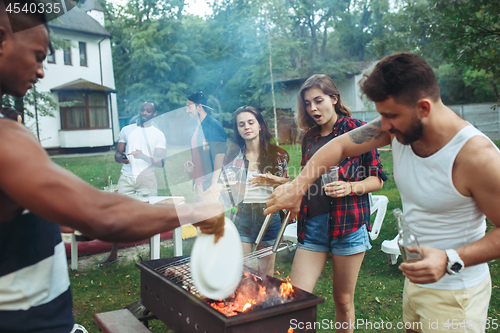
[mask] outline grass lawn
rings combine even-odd
[[[389,178],[382,190],[375,193],[386,195],[389,199],[387,213],[378,238],[371,242],[373,248],[367,252],[360,271],[355,295],[356,317],[377,326],[384,322],[384,329],[365,327],[358,329],[364,332],[393,332],[397,329],[386,329],[388,321],[394,325],[402,319],[402,301],[403,277],[396,266],[388,265],[387,257],[380,249],[381,243],[387,239],[393,239],[396,234],[396,223],[392,213],[393,208],[401,207],[400,196],[393,179],[391,152],[381,152],[380,156],[386,173]],[[98,332],[92,317],[95,313],[120,309],[140,298],[140,285],[139,270],[132,264],[124,265],[111,265],[105,269],[78,270],[70,272],[76,322],[85,326],[91,333]],[[61,157],[53,158],[54,162],[71,171],[92,185],[101,188],[106,185],[109,179],[116,183],[120,173],[120,165],[115,162],[112,154],[77,157]],[[158,192],[162,195],[184,195],[190,202],[192,198],[191,190],[179,163],[184,163],[185,153],[180,151],[171,155],[164,172],[169,180],[164,188]],[[324,298],[326,302],[318,307],[318,322],[334,320],[335,309],[332,296],[331,261],[327,261],[326,267],[316,285],[314,293]],[[490,265],[493,287],[489,313],[491,319],[500,319],[500,270],[498,261],[492,261]],[[282,251],[277,256],[275,277],[284,278],[289,275],[294,252]],[[300,169],[299,165],[301,156],[300,146],[283,146],[291,155],[290,173],[293,178]],[[160,321],[154,320],[150,322],[150,327],[153,332],[172,332]],[[173,248],[161,248],[161,257],[173,256]],[[192,241],[183,241],[184,253],[189,254],[192,246]],[[319,329],[318,332],[333,332],[329,329]],[[494,332],[499,330],[490,329],[486,332]],[[160,174],[164,171],[159,169]]]

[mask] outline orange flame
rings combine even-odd
[[[224,311],[227,307],[223,304],[225,303],[218,303],[212,302],[214,303],[209,303],[211,307],[212,307],[217,310],[221,312],[225,312]]]
[[[245,295],[242,293],[238,293],[238,294],[234,301],[226,301],[208,302],[211,307],[229,317],[234,316],[251,308],[255,304],[267,301],[267,291],[265,286],[257,285],[259,286],[259,290],[257,295],[252,293]],[[286,297],[292,293],[294,293],[293,287],[289,281],[289,277],[287,277],[285,282],[282,283],[280,287],[280,293],[282,298]],[[293,332],[293,330],[289,330],[288,333]]]
[[[280,285],[280,289],[281,297],[285,297],[294,292],[293,286],[292,285],[289,280],[289,277],[287,277],[286,282],[284,282]]]
[[[264,286],[260,286],[259,284],[259,296],[265,296],[266,294],[266,287]]]
[[[247,310],[249,308],[254,304],[256,304],[256,300],[252,299],[249,299],[247,303],[244,306],[242,310],[243,312]]]
[[[291,328],[289,328],[287,332],[288,333],[293,333],[294,330]]]

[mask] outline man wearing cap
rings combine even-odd
[[[195,197],[197,202],[206,201],[218,201],[219,195],[222,188],[222,184],[218,182],[226,150],[226,134],[221,124],[215,119],[209,116],[210,109],[207,105],[207,99],[202,91],[197,91],[188,96],[186,112],[193,118],[198,119],[198,124],[192,136],[191,141],[192,161],[187,161],[184,165],[185,170],[194,169],[194,187]]]

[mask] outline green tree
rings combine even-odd
[[[213,14],[205,18],[182,14],[183,0],[170,1],[131,0],[121,7],[104,2],[107,28],[113,36],[113,57],[120,115],[124,117],[136,114],[142,102],[147,99],[155,101],[163,110],[170,110],[186,104],[186,95],[196,89],[202,89],[215,109],[216,116],[227,122],[230,114],[239,106],[247,104],[259,107],[271,81],[271,67],[268,59],[272,58],[272,74],[276,81],[306,77],[317,71],[333,75],[337,81],[344,79],[346,74],[358,72],[363,65],[359,63],[372,57],[366,46],[374,37],[384,33],[382,21],[388,7],[388,0],[216,0],[213,4]]]
[[[400,10],[387,16],[385,22],[388,27],[385,35],[373,41],[370,45],[377,54],[381,56],[396,51],[410,51],[423,55],[437,68],[445,62],[454,65],[460,73],[467,74],[468,80],[464,77],[464,84],[487,82],[495,100],[500,101],[499,91],[500,83],[500,62],[498,61],[500,52],[500,3],[496,0],[407,0],[399,2]]]
[[[188,87],[186,80],[187,73],[194,65],[189,55],[189,50],[183,40],[177,37],[182,33],[183,27],[181,23],[184,4],[182,0],[168,1],[140,0],[131,0],[123,6],[104,3],[105,9],[106,27],[113,36],[113,42],[112,47],[115,78],[118,94],[118,105],[120,117],[128,117],[137,114],[143,102],[152,101],[156,103],[160,113],[173,109],[185,102],[185,92]]]

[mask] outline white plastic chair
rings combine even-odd
[[[381,250],[388,255],[388,260],[390,265],[394,265],[397,264],[397,260],[400,254],[400,251],[398,245],[398,234],[394,239],[390,240],[384,240],[381,245]]]
[[[376,213],[375,219],[373,223],[371,232],[369,234],[371,240],[377,239],[387,210],[387,205],[389,201],[387,197],[383,195],[373,195],[369,192],[370,208],[370,213],[372,214]]]
[[[373,195],[369,192],[370,209],[370,213],[372,214],[376,213],[375,220],[372,226],[372,230],[369,234],[371,240],[375,240],[378,236],[387,210],[388,198],[383,195]],[[283,240],[292,242],[293,243],[297,243],[297,225],[298,224],[294,223],[287,226],[283,236]]]

